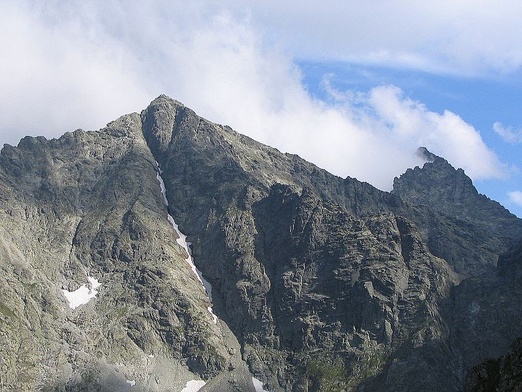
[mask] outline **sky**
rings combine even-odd
[[[142,111],[158,95],[167,94],[213,122],[229,125],[239,132],[284,151],[297,154],[337,175],[354,177],[387,191],[392,188],[393,180],[408,168],[424,164],[415,153],[419,145],[448,160],[453,166],[463,168],[479,190],[522,218],[522,117],[520,113],[522,93],[522,2],[511,0],[471,0],[427,2],[408,0],[251,1],[217,0],[182,1],[152,0],[145,2],[117,0],[66,1],[1,0],[0,35],[0,143],[15,145],[24,135],[54,137],[76,129],[95,130],[126,113]]]

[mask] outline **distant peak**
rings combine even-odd
[[[425,147],[422,146],[417,149],[416,153],[419,157],[427,162],[433,162],[437,159],[441,159],[441,158],[432,153]]]

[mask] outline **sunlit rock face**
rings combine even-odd
[[[107,390],[180,391],[190,387],[206,391],[329,391],[455,391],[462,387],[467,369],[488,357],[504,355],[512,341],[522,335],[520,281],[511,277],[520,271],[521,261],[509,253],[496,260],[522,237],[522,221],[496,203],[478,194],[467,175],[425,149],[421,151],[427,162],[397,178],[391,194],[351,178],[341,179],[294,155],[282,153],[223,126],[207,121],[177,101],[161,95],[140,114],[125,115],[98,132],[74,131],[58,139],[24,138],[17,147],[5,146],[0,157],[0,283],[0,344],[5,348],[0,366],[1,382],[18,390]]]

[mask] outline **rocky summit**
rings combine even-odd
[[[497,203],[478,193],[465,172],[421,147],[419,153],[427,162],[395,179],[393,191],[385,193],[358,179],[337,177],[295,155],[286,154],[203,118],[175,100],[160,95],[140,114],[127,114],[97,132],[74,131],[56,139],[26,137],[15,147],[5,145],[0,154],[0,391],[194,391],[477,391],[485,385],[522,388],[518,358],[522,325],[522,221]]]

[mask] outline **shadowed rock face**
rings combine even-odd
[[[520,303],[519,262],[515,250],[496,260],[522,237],[522,221],[494,202],[477,193],[468,177],[425,149],[422,154],[430,161],[396,179],[393,192],[387,194],[353,178],[341,179],[294,155],[286,154],[200,117],[180,103],[162,95],[140,114],[126,115],[97,132],[74,131],[56,140],[24,138],[17,147],[5,146],[0,157],[0,282],[0,342],[6,349],[0,362],[1,382],[19,390],[43,389],[74,390],[180,390],[192,378],[212,379],[203,390],[253,390],[249,370],[272,391],[420,391],[453,391],[462,387],[466,370],[485,358],[504,354],[512,341],[522,334]],[[208,310],[209,298],[186,262],[186,253],[176,242],[177,234],[166,218],[169,212],[190,241],[195,264],[212,286],[213,309],[221,320],[215,325]],[[89,276],[101,281],[96,298],[74,310],[69,308],[61,290],[73,291],[86,283]],[[156,177],[157,161],[166,189],[168,212]]]
[[[489,363],[485,359],[497,358],[509,354],[514,361],[518,355],[518,365],[520,369],[521,339],[510,348],[511,343],[520,335],[520,319],[522,312],[522,287],[520,279],[522,268],[522,241],[513,246],[510,250],[499,256],[497,274],[492,276],[469,279],[454,289],[454,334],[452,338],[461,353],[464,364],[467,369],[481,362],[484,362],[468,373],[468,378]],[[497,371],[497,375],[502,378],[511,377],[513,382],[518,379],[520,389],[520,370],[511,372],[506,368]],[[517,390],[502,387],[500,382],[498,391]],[[501,359],[495,366],[506,366]],[[468,385],[472,384],[468,379]]]
[[[464,392],[484,392],[488,391],[509,392],[522,390],[522,339],[518,338],[511,346],[507,354],[495,360],[491,359],[486,360],[475,366],[468,371],[465,382]]]

